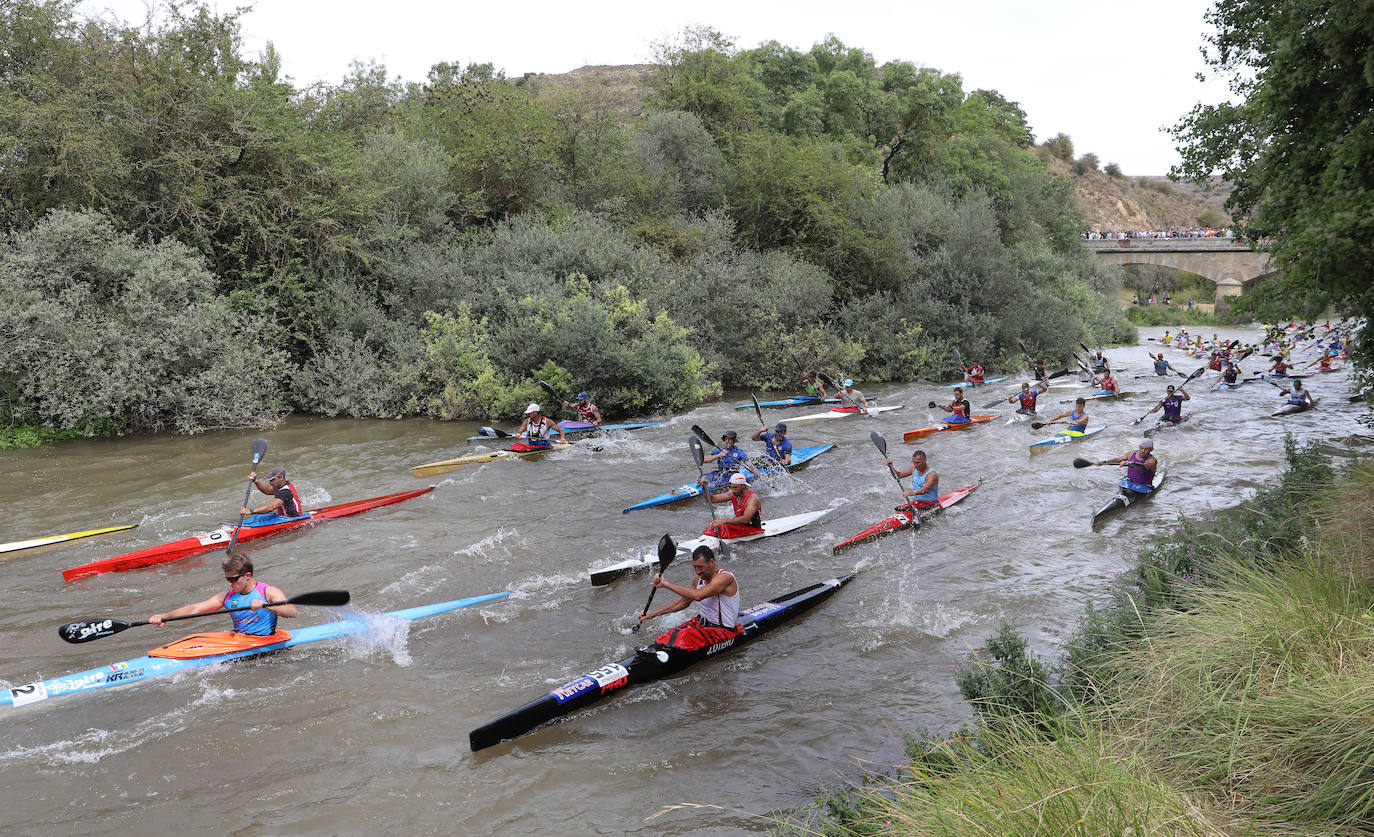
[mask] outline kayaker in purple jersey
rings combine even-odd
[[[1167,389],[1167,396],[1148,412],[1153,413],[1162,408],[1164,412],[1161,420],[1169,423],[1176,424],[1182,421],[1181,406],[1184,401],[1191,400],[1190,395],[1183,389],[1171,384]]]
[[[596,426],[600,426],[602,422],[602,417],[598,407],[591,401],[587,392],[583,391],[577,394],[575,402],[570,403],[566,401],[563,402],[564,406],[575,411],[578,416],[579,420],[590,423]]]
[[[1009,397],[1008,403],[1020,403],[1016,413],[1028,415],[1036,414],[1037,395],[1048,391],[1049,387],[1046,381],[1040,379],[1034,389],[1028,382],[1021,383],[1021,392]]]
[[[153,625],[164,626],[164,619],[206,613],[228,608],[247,607],[252,609],[228,614],[232,620],[234,633],[258,636],[270,636],[275,632],[277,617],[294,618],[297,614],[297,606],[287,603],[287,598],[281,590],[254,579],[252,560],[240,553],[225,559],[222,564],[225,580],[229,585],[228,593],[218,594],[198,603],[189,604],[165,613],[152,614],[147,621]]]
[[[543,415],[539,403],[530,403],[527,407],[523,422],[513,435],[517,437],[526,437],[528,445],[543,447],[551,445],[549,437],[556,432],[560,442],[566,442],[566,438],[562,429],[557,423]]]
[[[1127,464],[1125,480],[1131,484],[1131,488],[1139,492],[1147,492],[1153,490],[1152,482],[1158,465],[1157,458],[1153,455],[1154,441],[1148,438],[1141,440],[1136,449],[1125,455],[1110,459],[1096,462],[1095,465],[1112,464],[1116,465]]]
[[[287,474],[284,468],[279,467],[271,470],[266,483],[258,481],[256,471],[250,472],[250,478],[261,493],[273,497],[264,504],[254,509],[243,507],[240,511],[240,515],[273,514],[287,518],[299,517],[302,513],[302,505],[297,492],[293,485],[287,481]]]
[[[761,426],[750,438],[756,441],[761,440],[765,441],[767,455],[782,466],[790,465],[793,451],[792,443],[786,438],[787,430],[786,423],[778,422],[771,433],[766,426]]]

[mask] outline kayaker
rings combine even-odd
[[[1086,402],[1085,397],[1077,397],[1073,408],[1058,415],[1049,420],[1045,425],[1054,424],[1061,420],[1066,420],[1067,426],[1066,431],[1081,433],[1085,432],[1089,422],[1089,417],[1085,410]]]
[[[1238,363],[1228,361],[1224,362],[1222,371],[1218,383],[1235,384],[1241,373]]]
[[[818,373],[815,371],[808,371],[803,374],[800,382],[803,388],[803,394],[817,398],[823,401],[828,397],[824,385],[818,378]]]
[[[1118,383],[1112,376],[1109,369],[1101,378],[1094,377],[1093,382],[1097,384],[1100,390],[1107,391],[1114,393],[1119,393],[1119,388]]]
[[[733,430],[728,430],[721,434],[721,446],[703,457],[703,463],[716,463],[716,469],[703,477],[714,487],[725,485],[729,477],[744,468],[751,470],[756,476],[760,475],[759,471],[749,463],[747,453],[737,446],[737,433]]]
[[[659,573],[652,581],[653,587],[665,589],[679,596],[678,600],[651,612],[638,614],[641,621],[684,610],[694,602],[699,604],[698,613],[688,620],[656,638],[655,642],[660,645],[688,650],[696,650],[730,639],[742,632],[738,624],[739,602],[739,585],[733,574],[718,567],[714,551],[704,544],[693,551],[692,564],[696,579],[694,586],[690,588],[666,582]]]
[[[756,441],[761,440],[765,441],[766,451],[767,456],[784,466],[790,465],[793,448],[792,443],[786,438],[787,428],[785,422],[778,422],[771,433],[765,425],[755,432],[751,438]]]
[[[712,503],[732,502],[733,516],[728,518],[714,518],[703,533],[722,538],[738,537],[762,532],[761,507],[761,499],[749,487],[747,478],[741,473],[737,472],[728,479],[728,491],[709,495]],[[708,478],[704,475],[701,479],[701,485],[706,486]]]
[[[979,385],[985,383],[985,374],[983,366],[976,362],[965,369],[965,383],[975,385]]]
[[[1101,374],[1105,373],[1110,374],[1109,363],[1100,349],[1091,358],[1092,371],[1096,374]]]
[[[1008,403],[1019,403],[1019,407],[1015,412],[1026,415],[1035,415],[1038,394],[1048,392],[1048,383],[1042,380],[1038,382],[1035,388],[1031,387],[1030,383],[1024,381],[1021,385],[1021,392],[1008,398]]]
[[[1275,358],[1269,371],[1275,376],[1282,377],[1286,377],[1289,366],[1286,362],[1284,357],[1280,352]]]
[[[255,471],[250,472],[250,478],[259,492],[273,497],[264,504],[254,509],[241,507],[240,515],[268,514],[286,518],[300,517],[302,506],[297,491],[292,484],[287,481],[287,474],[285,468],[277,467],[270,471],[266,483],[259,481]]]
[[[939,409],[944,410],[950,414],[941,420],[942,423],[951,424],[969,423],[971,415],[971,406],[964,396],[963,387],[956,387],[953,391],[953,401],[948,405],[934,405]]]
[[[842,383],[843,389],[838,393],[839,403],[839,408],[846,409],[855,409],[866,414],[868,410],[868,404],[862,392],[854,388],[852,379],[845,379]]]
[[[1029,359],[1029,367],[1033,374],[1033,378],[1037,381],[1047,381],[1048,379],[1045,362],[1042,360]]]
[[[1305,368],[1309,368],[1314,365],[1320,364],[1319,370],[1323,372],[1328,372],[1332,370],[1332,356],[1324,352],[1318,359],[1308,364]]]
[[[164,626],[164,620],[176,617],[207,613],[217,610],[247,606],[252,609],[229,614],[235,633],[259,636],[271,636],[275,631],[278,617],[292,618],[297,615],[297,606],[285,603],[287,598],[281,590],[254,579],[252,560],[240,553],[225,559],[222,564],[225,580],[231,587],[227,593],[216,595],[197,603],[189,604],[165,613],[152,614],[147,621],[153,625]]]
[[[564,401],[564,406],[575,411],[581,421],[587,422],[599,427],[603,421],[598,406],[591,402],[588,392],[584,391],[577,394],[575,402],[571,403]]]
[[[1154,360],[1153,367],[1155,374],[1161,376],[1166,376],[1172,368],[1168,360],[1165,358],[1164,353],[1160,352]]]
[[[1095,465],[1112,464],[1127,464],[1127,470],[1124,482],[1129,482],[1132,489],[1143,494],[1153,490],[1153,478],[1158,465],[1157,458],[1153,455],[1154,441],[1146,437],[1140,441],[1136,449],[1125,455],[1110,459],[1096,462]]]
[[[1301,379],[1293,379],[1293,385],[1291,389],[1284,389],[1281,393],[1287,397],[1286,404],[1296,406],[1311,406],[1315,403],[1310,391],[1303,387]]]
[[[1148,412],[1153,413],[1162,408],[1164,412],[1161,421],[1176,424],[1182,421],[1181,410],[1181,404],[1185,401],[1192,399],[1185,389],[1177,388],[1171,383],[1167,388],[1167,396]]]
[[[939,503],[939,474],[929,467],[924,450],[915,450],[911,456],[911,467],[893,471],[897,478],[911,477],[912,488],[903,492],[915,509]],[[893,467],[893,462],[889,457],[887,464]]]
[[[557,423],[543,415],[539,404],[530,402],[525,411],[524,420],[514,435],[518,437],[525,437],[527,444],[540,447],[551,446],[550,435],[556,431],[560,442],[566,442],[566,438],[562,429]]]

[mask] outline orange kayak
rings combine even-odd
[[[280,629],[271,635],[251,635],[232,632],[207,632],[186,636],[149,651],[146,656],[173,659],[189,659],[231,653],[285,642],[291,639],[291,633]]]
[[[984,423],[998,417],[994,415],[974,415],[968,422],[952,423],[941,423],[934,425],[904,432],[903,441],[908,443],[918,440],[935,433],[954,430],[966,429],[976,424]]]

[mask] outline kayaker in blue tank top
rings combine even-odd
[[[1153,365],[1154,370],[1156,374],[1162,376],[1167,375],[1171,368],[1169,361],[1165,359],[1164,355],[1161,351],[1157,356]]]
[[[898,479],[911,477],[912,489],[902,492],[914,504],[924,504],[939,502],[939,474],[928,466],[926,455],[923,450],[915,450],[911,456],[911,466],[903,470],[892,471]],[[889,458],[887,464],[893,467],[893,461]]]
[[[230,614],[235,632],[257,636],[269,636],[275,632],[277,617],[293,618],[297,615],[296,605],[284,603],[288,600],[281,590],[257,581],[253,575],[253,565],[250,559],[242,555],[227,557],[222,564],[225,580],[230,585],[227,593],[218,594],[198,603],[189,604],[165,613],[154,614],[147,619],[151,624],[163,626],[166,619],[211,612],[231,607],[250,607],[251,610]]]
[[[1085,410],[1086,400],[1082,397],[1078,397],[1075,401],[1075,405],[1073,409],[1061,413],[1049,420],[1046,425],[1057,423],[1061,420],[1067,420],[1067,425],[1066,431],[1082,433],[1086,431],[1089,421],[1089,417]]]

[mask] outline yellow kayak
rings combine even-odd
[[[130,524],[99,529],[65,534],[9,543],[0,544],[0,553],[6,553],[84,538],[92,536],[131,529],[139,524]]]
[[[551,452],[564,450],[570,447],[571,443],[555,442],[548,446],[529,450],[507,449],[471,454],[456,458],[413,467],[411,472],[415,476],[426,476],[452,470],[466,465],[486,463],[506,459],[538,457]]]

